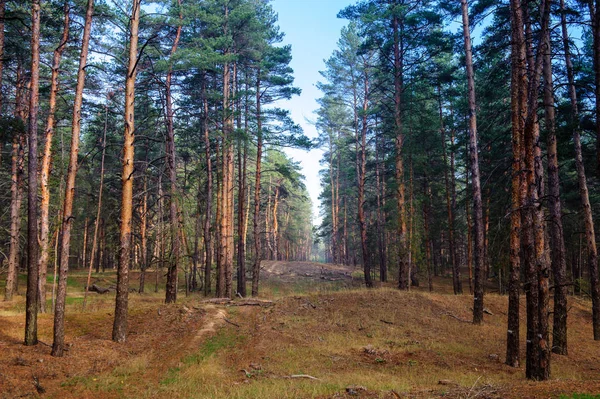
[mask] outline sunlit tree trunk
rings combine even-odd
[[[27,248],[28,254],[27,263],[26,319],[24,345],[34,345],[38,344],[37,329],[37,318],[39,303],[39,277],[38,256],[39,252],[38,229],[38,152],[38,136],[39,82],[40,46],[40,0],[33,0],[32,4],[31,43],[30,97],[29,103],[28,150],[28,215]]]
[[[135,92],[135,83],[137,71],[138,45],[138,36],[140,17],[141,0],[132,0],[132,16],[130,21],[129,59],[125,87],[125,111],[124,116],[125,122],[121,180],[122,184],[120,234],[120,242],[117,277],[117,288],[115,304],[115,314],[112,335],[113,342],[125,342],[127,337],[128,323],[128,301],[129,279],[129,269],[131,261],[132,225],[132,217],[134,158],[135,123],[134,114]],[[171,220],[172,224],[176,224],[176,220]]]
[[[64,324],[69,258],[71,232],[73,221],[73,207],[75,192],[75,183],[78,164],[79,140],[81,129],[81,113],[87,60],[91,29],[94,4],[93,0],[88,0],[80,56],[72,119],[71,145],[62,214],[62,219],[59,270],[54,319],[54,325],[52,355],[59,357],[63,356],[64,346]]]
[[[45,143],[40,175],[41,196],[40,213],[40,231],[39,276],[39,287],[40,309],[42,313],[46,313],[46,279],[49,256],[49,236],[50,232],[49,223],[49,214],[50,196],[49,181],[51,165],[52,151],[52,141],[54,132],[55,118],[55,114],[59,81],[59,70],[62,54],[66,46],[69,35],[70,13],[69,3],[65,1],[64,10],[64,16],[63,33],[59,44],[54,51],[53,57],[51,81],[50,96],[48,106],[48,114],[45,132]]]
[[[206,74],[202,84],[202,91],[203,113],[202,118],[205,153],[207,173],[206,192],[206,206],[203,230],[205,252],[204,279],[204,291],[205,297],[209,295],[211,291],[212,252],[211,231],[212,207],[212,172],[211,151],[209,133],[208,112],[209,112],[207,95],[206,94]]]

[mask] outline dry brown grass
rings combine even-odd
[[[274,307],[218,307],[201,304],[198,297],[183,298],[178,305],[162,305],[163,294],[130,294],[130,340],[123,346],[110,341],[114,297],[93,295],[90,308],[83,314],[78,303],[69,304],[66,341],[71,345],[66,356],[60,360],[49,356],[50,348],[42,344],[32,348],[21,345],[24,322],[19,301],[0,304],[0,398],[38,395],[33,381],[36,377],[46,392],[39,396],[58,398],[287,398],[393,398],[402,397],[495,398],[523,398],[558,397],[561,393],[600,393],[600,347],[592,340],[590,302],[570,298],[569,356],[552,356],[552,382],[536,383],[525,381],[523,368],[514,369],[504,365],[507,298],[491,294],[486,296],[486,306],[494,315],[486,317],[484,325],[476,327],[467,322],[471,316],[472,299],[469,295],[458,296],[420,291],[402,292],[384,287],[373,290],[352,290],[344,286],[328,285],[337,290],[299,294],[292,293],[320,286],[301,282],[292,288],[276,283],[266,285],[268,296],[278,298]],[[51,344],[51,315],[40,315],[40,340]],[[298,374],[307,374],[319,379],[289,378]],[[446,287],[447,280],[438,279],[435,285]],[[356,396],[345,392],[352,385]],[[223,312],[231,323],[222,322]],[[523,346],[525,330],[521,334]]]

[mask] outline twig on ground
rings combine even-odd
[[[235,326],[239,328],[240,328],[240,325],[237,324],[224,317],[223,320],[230,324]]]
[[[464,319],[461,318],[449,312],[442,312],[442,315],[446,315],[451,317],[459,321],[466,323],[471,323],[471,321]]]
[[[320,379],[313,376],[305,374],[298,374],[296,375],[290,375],[289,378],[303,378],[315,380],[319,380]]]

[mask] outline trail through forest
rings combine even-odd
[[[258,301],[237,299],[221,303],[192,294],[175,304],[164,304],[162,294],[131,294],[130,337],[124,345],[110,341],[110,322],[114,308],[114,296],[91,293],[86,312],[81,311],[76,280],[69,283],[76,288],[68,294],[74,300],[67,304],[66,336],[67,352],[64,358],[50,357],[51,316],[40,314],[40,339],[44,344],[31,348],[22,345],[23,299],[20,295],[14,303],[0,303],[0,323],[4,326],[0,342],[0,398],[29,397],[58,398],[326,398],[468,398],[517,398],[558,397],[562,394],[600,392],[600,382],[597,378],[600,352],[589,338],[591,330],[589,300],[573,299],[568,322],[581,328],[568,330],[572,343],[570,356],[553,356],[553,380],[540,384],[521,379],[522,369],[503,365],[506,297],[491,294],[486,302],[486,318],[483,326],[473,326],[469,321],[472,303],[468,295],[429,293],[424,286],[405,293],[385,286],[375,290],[359,289],[360,277],[352,278],[353,267],[306,262],[263,261],[263,294]],[[442,291],[451,292],[452,277],[436,277],[434,283]],[[111,272],[101,276],[105,285],[116,278]],[[73,277],[84,280],[86,275]]]

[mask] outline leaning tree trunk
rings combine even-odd
[[[63,356],[64,346],[64,324],[69,257],[71,232],[73,221],[73,207],[75,192],[75,183],[78,165],[79,139],[81,128],[81,113],[87,60],[91,29],[94,4],[94,0],[88,0],[82,42],[73,110],[72,123],[71,146],[62,215],[60,257],[58,275],[58,282],[55,307],[52,355],[59,357]]]
[[[473,198],[475,253],[474,289],[473,324],[481,324],[483,320],[484,273],[484,234],[482,202],[479,165],[476,111],[477,106],[475,92],[475,86],[469,21],[467,0],[461,0],[464,44],[466,59],[466,66],[468,89],[469,117],[469,147]]]
[[[583,158],[580,132],[578,107],[573,65],[570,52],[566,18],[564,14],[564,0],[561,3],[561,20],[564,50],[569,89],[569,95],[572,109],[571,112],[571,124],[573,131],[573,138],[575,150],[575,162],[578,180],[580,196],[582,207],[586,240],[588,251],[588,260],[590,275],[592,282],[592,304],[593,332],[595,340],[600,340],[600,285],[598,282],[598,257],[592,211],[590,202]]]
[[[559,168],[557,150],[552,69],[550,48],[550,33],[548,32],[545,38],[546,46],[543,69],[544,83],[545,121],[547,133],[548,171],[548,184],[549,188],[548,203],[550,214],[549,223],[553,274],[554,278],[554,299],[552,352],[560,354],[567,355],[567,295],[565,250],[560,193]]]
[[[128,312],[129,268],[131,260],[131,240],[133,189],[135,121],[134,116],[135,87],[137,59],[138,55],[137,47],[140,16],[141,0],[133,0],[130,24],[129,58],[125,89],[125,123],[122,165],[123,165],[121,180],[122,184],[120,233],[120,244],[117,277],[117,288],[115,304],[115,314],[112,335],[113,342],[125,342],[127,336],[128,318]]]

